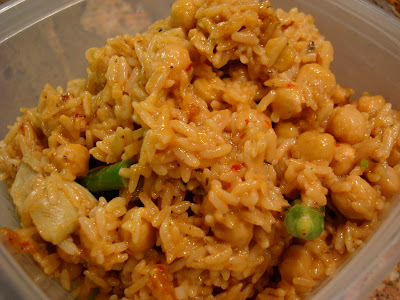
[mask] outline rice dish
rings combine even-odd
[[[1,228],[0,235],[13,246],[31,255],[48,276],[56,278],[73,297],[103,299],[302,299],[322,280],[332,274],[341,261],[363,244],[378,225],[380,215],[400,188],[399,173],[400,150],[399,133],[399,113],[380,95],[365,95],[353,100],[354,90],[339,85],[329,68],[333,58],[333,47],[318,31],[311,16],[293,9],[288,12],[273,8],[268,1],[246,0],[178,0],[172,5],[169,18],[154,23],[146,32],[133,35],[126,34],[108,39],[103,47],[87,50],[87,78],[70,80],[66,88],[45,85],[36,108],[25,108],[0,145],[1,179],[6,181],[21,222],[21,229]],[[323,220],[315,227],[311,217],[291,226],[289,215],[294,207],[309,208]]]

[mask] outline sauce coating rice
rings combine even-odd
[[[248,0],[178,0],[172,5],[169,18],[154,23],[145,33],[109,38],[103,48],[91,48],[85,53],[89,64],[87,78],[71,80],[65,90],[45,85],[36,108],[25,108],[0,145],[0,178],[7,181],[22,227],[17,230],[2,228],[0,232],[12,245],[31,255],[47,275],[55,277],[74,297],[108,299],[296,299],[305,297],[322,279],[332,274],[340,261],[359,247],[376,228],[380,214],[400,188],[399,173],[400,164],[399,113],[381,96],[366,95],[352,100],[353,90],[339,85],[329,68],[333,58],[333,47],[315,28],[313,17],[293,9],[288,12],[273,8],[268,1]],[[290,210],[297,205],[323,215],[322,232],[300,235],[310,223],[310,218],[299,225],[300,236],[294,237],[288,219]]]

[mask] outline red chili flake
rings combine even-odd
[[[265,124],[266,122],[267,127],[271,128],[272,127],[272,123],[268,120],[265,120]]]
[[[231,183],[228,183],[226,189],[230,189],[232,187]]]
[[[243,133],[240,137],[240,139],[243,139],[246,135],[248,133]]]
[[[287,87],[290,88],[296,88],[297,86],[296,85],[292,83],[288,83]]]
[[[75,118],[79,118],[84,116],[80,113],[78,111],[75,115]]]
[[[294,21],[291,21],[290,23],[282,25],[282,30],[285,30],[290,27],[294,24]]]
[[[192,69],[193,63],[194,62],[190,62],[190,63],[185,70],[187,72],[188,72]]]
[[[165,271],[165,267],[162,265],[157,265],[156,268],[161,271],[164,272]]]
[[[62,95],[61,96],[61,100],[64,101],[68,101],[71,97],[72,96],[71,93],[68,92]]]
[[[313,203],[314,205],[318,205],[318,204],[315,200]]]
[[[249,123],[249,119],[245,119],[245,125],[247,126]]]
[[[25,129],[25,124],[26,123],[22,122],[19,127],[19,128],[23,133]]]
[[[242,166],[238,164],[233,164],[235,165],[232,165],[231,169],[234,171],[241,171]]]
[[[25,248],[29,246],[30,245],[29,241],[26,241],[22,243],[21,246],[23,248]]]

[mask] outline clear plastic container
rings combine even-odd
[[[142,0],[14,0],[0,6],[0,121],[0,139],[6,134],[8,125],[13,123],[19,112],[20,107],[35,106],[42,88],[47,81],[54,86],[64,86],[69,79],[85,76],[86,62],[84,55],[86,48],[103,45],[106,38],[121,33],[133,33],[143,30],[154,21],[167,16],[172,1]],[[400,107],[400,21],[366,1],[356,0],[272,0],[273,5],[287,10],[293,7],[313,15],[320,30],[333,45],[335,50],[335,59],[332,67],[338,82],[342,85],[354,88],[359,96],[366,90],[372,94],[382,94],[398,108]],[[368,296],[400,259],[400,199],[395,197],[390,208],[384,216],[377,232],[329,278],[317,287],[309,297],[313,299],[366,299]],[[11,249],[2,241],[0,245],[0,299],[67,299],[71,298],[57,283],[45,276],[30,258]],[[5,185],[0,183],[0,227],[17,228],[19,223]]]

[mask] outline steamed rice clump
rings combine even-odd
[[[153,24],[144,34],[122,35],[108,39],[104,47],[90,49],[85,53],[89,63],[87,79],[71,80],[66,89],[45,85],[36,108],[25,108],[1,144],[0,153],[1,178],[7,182],[23,227],[17,230],[1,229],[2,236],[19,249],[30,254],[47,275],[59,279],[62,286],[74,296],[84,299],[94,295],[101,299],[297,299],[306,296],[318,282],[333,273],[338,263],[360,246],[376,227],[379,215],[399,188],[400,147],[399,136],[399,113],[381,96],[368,95],[352,100],[353,91],[339,85],[329,68],[333,58],[333,47],[315,28],[313,17],[293,9],[288,12],[273,9],[268,1],[248,0],[178,0],[173,4],[169,18]],[[325,207],[325,227],[320,237],[309,241],[291,237],[287,232],[284,223],[285,211],[295,199],[301,199],[302,204]],[[126,178],[127,186],[118,191],[94,195],[75,180],[88,175],[89,166],[111,164],[131,160],[132,166],[119,170],[119,175]]]

